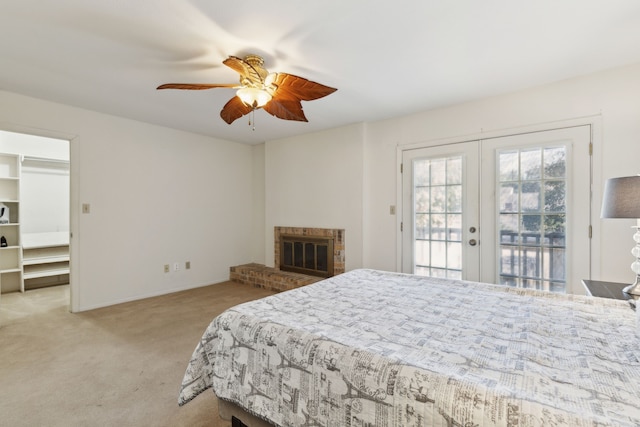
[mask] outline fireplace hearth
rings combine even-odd
[[[275,227],[274,243],[274,267],[252,263],[230,267],[230,280],[241,283],[273,290],[279,292],[293,289],[320,281],[325,277],[331,277],[345,272],[345,231],[340,229],[305,228],[292,227]],[[288,271],[280,267],[281,253],[285,260],[285,264],[302,265],[303,271]],[[313,275],[308,270],[313,269],[311,264],[318,273]]]

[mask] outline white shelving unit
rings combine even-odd
[[[19,218],[20,204],[19,200],[20,188],[20,169],[21,165],[19,156],[14,154],[0,154],[0,202],[9,209],[9,223],[0,224],[0,236],[4,236],[7,242],[7,247],[0,247],[0,294],[14,291],[23,290],[22,269],[22,254],[20,238],[21,238]]]
[[[68,232],[49,232],[47,233],[35,233],[23,234],[22,239],[23,290],[31,288],[55,285],[69,282],[69,236]]]
[[[61,232],[31,233],[25,234],[21,229],[20,220],[24,214],[21,210],[21,181],[23,177],[22,160],[19,154],[0,153],[0,209],[4,206],[9,209],[9,220],[6,224],[3,217],[0,213],[0,237],[4,237],[7,243],[5,247],[0,246],[0,294],[19,291],[23,292],[28,289],[69,283],[69,231]]]

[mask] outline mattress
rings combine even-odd
[[[626,301],[553,293],[465,281],[438,279],[364,269],[348,272],[311,285],[233,307],[214,319],[200,340],[187,367],[178,400],[181,406],[211,387],[216,395],[277,426],[540,426],[545,425],[598,426],[640,426],[640,348],[635,313]]]

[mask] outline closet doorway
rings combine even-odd
[[[12,259],[10,264],[0,266],[0,308],[6,309],[9,304],[23,316],[31,309],[35,312],[45,308],[39,306],[45,304],[63,305],[68,309],[70,304],[70,254],[69,250],[70,222],[70,144],[68,140],[37,136],[0,130],[0,202],[10,212],[0,225],[0,235],[7,235],[0,250],[5,260]]]

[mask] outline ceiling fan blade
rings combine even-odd
[[[167,84],[163,84],[157,87],[158,90],[165,89],[171,89],[194,90],[201,90],[217,88],[239,88],[238,84],[200,84],[178,83],[169,83]]]
[[[298,99],[289,99],[275,98],[275,97],[262,108],[270,114],[281,119],[306,122],[308,121],[304,114],[302,106]]]
[[[243,77],[247,79],[254,84],[259,84],[263,83],[267,73],[265,69],[260,67],[255,67],[244,60],[240,58],[234,56],[230,56],[222,62],[223,64],[231,68],[238,73]]]
[[[230,124],[237,119],[247,114],[253,110],[252,107],[247,105],[243,102],[236,96],[234,96],[227,102],[223,108],[220,113],[221,118],[226,122]]]
[[[301,77],[284,73],[277,73],[273,84],[277,87],[275,94],[284,98],[293,99],[297,99],[307,101],[318,99],[328,95],[336,91],[337,89],[320,84]]]

